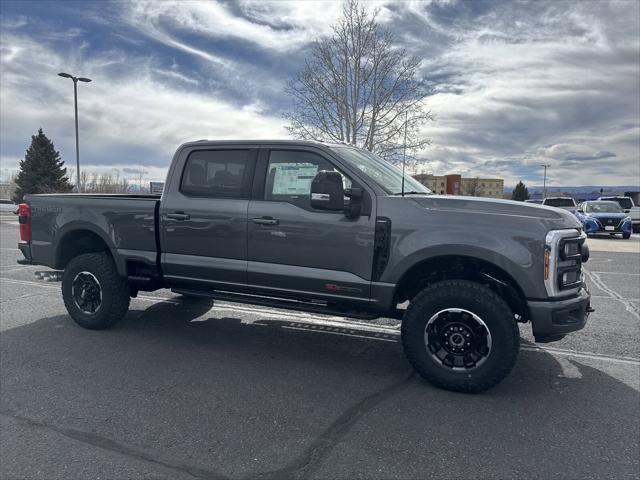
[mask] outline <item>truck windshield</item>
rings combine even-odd
[[[545,199],[544,204],[544,205],[548,206],[557,207],[572,207],[576,205],[574,200],[571,198],[548,198],[550,199]]]
[[[622,209],[616,202],[610,201],[604,201],[602,202],[595,202],[587,204],[586,213],[622,213]]]
[[[356,168],[364,173],[377,183],[387,194],[394,195],[399,195],[402,191],[402,171],[398,168],[374,154],[365,150],[345,146],[345,147],[338,146],[336,147],[331,147],[338,155],[350,165]],[[405,173],[404,192],[410,194],[431,194],[432,192],[426,187],[409,175]]]
[[[627,197],[604,197],[606,198],[601,198],[601,200],[611,201],[615,201],[616,202],[624,209],[631,209],[633,205],[632,204],[631,199]]]

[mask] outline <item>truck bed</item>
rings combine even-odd
[[[72,247],[68,243],[78,241],[78,231],[86,232],[85,237],[102,240],[113,253],[118,265],[118,270],[124,274],[127,270],[127,263],[136,262],[156,266],[157,244],[157,209],[160,199],[160,195],[98,194],[45,194],[26,196],[26,202],[31,206],[31,237],[30,254],[32,262],[49,266],[53,268],[62,268],[65,260],[64,249]]]

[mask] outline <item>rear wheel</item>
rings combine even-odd
[[[513,313],[504,300],[486,286],[466,280],[450,280],[434,284],[426,288],[415,297],[407,310],[402,326],[402,340],[406,355],[416,370],[431,383],[441,388],[464,392],[480,392],[492,387],[506,377],[515,363],[519,349],[519,330]]]
[[[93,329],[105,329],[112,326],[124,317],[128,309],[130,301],[130,292],[127,280],[119,276],[112,258],[107,253],[88,253],[73,258],[65,268],[62,281],[62,293],[66,309],[75,322],[84,328]]]

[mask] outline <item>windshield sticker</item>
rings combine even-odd
[[[306,163],[278,163],[271,165],[271,169],[275,169],[275,173],[272,192],[273,195],[304,195],[309,194],[311,187],[311,183],[318,170],[318,166]]]

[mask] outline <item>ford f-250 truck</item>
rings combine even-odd
[[[21,262],[62,270],[62,295],[69,314],[80,326],[92,329],[110,328],[126,314],[131,299],[139,292],[167,288],[186,295],[361,318],[390,317],[402,319],[401,338],[409,361],[422,376],[441,388],[470,392],[482,391],[500,382],[513,368],[519,349],[519,324],[530,322],[537,342],[550,342],[584,326],[591,307],[581,268],[589,255],[579,220],[567,211],[517,202],[457,196],[438,196],[407,175],[369,152],[346,145],[290,141],[201,141],[180,145],[171,163],[163,196],[57,194],[28,196],[19,209]]]

